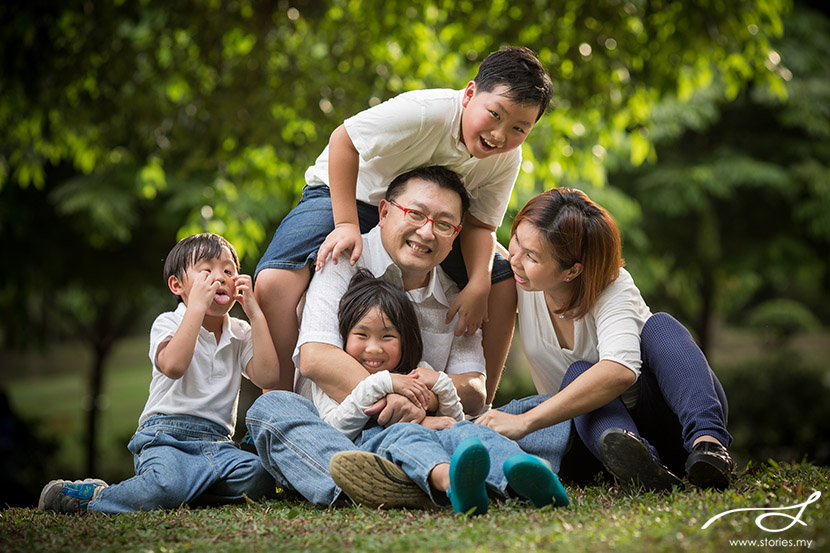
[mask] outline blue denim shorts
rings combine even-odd
[[[312,272],[318,249],[328,235],[334,228],[330,191],[327,186],[306,186],[299,202],[280,223],[269,246],[256,267],[255,277],[264,269],[280,269],[297,270],[306,267]],[[441,265],[445,272],[462,288],[469,282],[461,251],[460,242],[457,238],[450,253]],[[359,201],[357,207],[361,233],[366,233],[377,225],[379,218],[378,207]],[[491,282],[495,283],[514,277],[509,263],[500,253],[496,252],[493,263]]]

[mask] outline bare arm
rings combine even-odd
[[[219,281],[214,281],[205,273],[200,273],[195,279],[191,289],[189,302],[181,323],[170,340],[159,345],[156,356],[158,368],[163,374],[172,379],[179,379],[184,375],[192,360],[203,321],[209,305],[213,300],[213,296],[220,285]]]
[[[469,372],[465,373],[448,375],[452,381],[455,387],[462,404],[465,413],[472,415],[478,414],[483,408],[485,404],[486,388],[486,378],[484,374],[477,372]]]
[[[253,355],[246,368],[247,377],[257,386],[264,389],[273,389],[279,387],[280,375],[280,368],[278,358],[266,319],[253,294],[251,277],[247,275],[239,275],[235,277],[236,291],[234,299],[242,305],[251,325],[251,335],[253,351]]]
[[[362,380],[370,375],[360,363],[340,348],[330,344],[315,342],[306,342],[300,346],[300,371],[303,376],[311,380],[322,389],[324,393],[340,404]]]
[[[634,373],[623,365],[612,361],[602,360],[594,365],[561,391],[540,405],[521,415],[511,415],[498,411],[488,411],[475,422],[489,426],[500,433],[512,439],[519,439],[536,430],[585,414],[605,405],[620,395],[633,384],[635,377]]]
[[[325,265],[328,255],[332,254],[332,262],[336,264],[341,252],[351,249],[350,264],[354,264],[362,252],[362,247],[356,201],[356,189],[359,166],[359,154],[342,123],[331,135],[329,145],[329,184],[335,228],[328,236],[318,251],[316,266],[318,271]]]
[[[448,311],[447,318],[448,323],[458,312],[459,321],[455,332],[457,336],[463,335],[470,336],[487,320],[488,306],[487,302],[490,291],[491,283],[492,262],[496,246],[495,227],[486,224],[467,213],[459,238],[466,269],[468,274],[468,282]]]

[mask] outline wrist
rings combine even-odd
[[[358,227],[359,229],[359,224],[357,220],[347,219],[343,219],[345,220],[340,220],[336,221],[334,226],[336,229],[352,227]]]
[[[465,287],[480,291],[487,291],[491,286],[491,279],[489,274],[481,274],[477,275],[471,275]]]
[[[524,436],[537,430],[543,426],[537,418],[533,416],[533,410],[532,410],[525,413],[518,415],[521,430]]]

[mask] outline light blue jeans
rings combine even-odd
[[[490,428],[463,421],[446,430],[436,431],[412,423],[398,423],[385,428],[378,426],[366,428],[353,442],[320,418],[314,404],[297,394],[281,391],[273,391],[260,396],[247,411],[247,426],[264,466],[283,486],[292,488],[317,505],[330,505],[340,496],[340,490],[328,474],[329,461],[334,454],[341,451],[359,450],[378,454],[398,465],[438,505],[447,505],[446,495],[435,493],[427,481],[432,468],[441,463],[449,463],[454,449],[467,437],[478,436],[490,452],[491,468],[486,481],[492,492],[507,497],[507,483],[502,471],[503,462],[509,457],[523,452],[517,443],[502,436]],[[534,454],[549,460],[556,470],[567,445],[570,426],[555,426],[541,431]]]
[[[161,508],[171,509],[195,502],[209,504],[234,502],[246,496],[255,500],[275,493],[275,481],[261,464],[257,455],[238,449],[223,426],[199,417],[178,415],[172,416],[155,415],[146,419],[133,436],[128,446],[134,457],[136,476],[103,489],[95,500],[89,501],[87,510],[109,513],[145,511]]]
[[[518,444],[524,452],[532,454],[548,460],[552,465],[554,472],[558,473],[561,465],[562,458],[566,452],[571,434],[572,421],[568,420],[531,433],[517,441]],[[509,414],[516,415],[522,414],[541,404],[552,396],[550,395],[540,394],[517,400],[513,400],[498,409]]]

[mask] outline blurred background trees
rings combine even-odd
[[[627,262],[652,308],[670,310],[690,327],[707,350],[725,324],[775,333],[784,352],[791,334],[826,325],[830,317],[828,251],[830,244],[830,27],[826,14],[809,5],[781,0],[595,0],[493,2],[368,0],[186,1],[171,2],[71,0],[59,3],[11,0],[0,5],[0,249],[6,259],[0,294],[0,346],[5,350],[45,346],[64,338],[82,339],[93,353],[89,374],[87,470],[95,472],[97,416],[102,376],[114,344],[122,337],[146,330],[155,315],[169,304],[161,273],[163,258],[178,238],[204,229],[224,234],[238,247],[245,271],[252,271],[278,223],[299,198],[305,172],[342,119],[409,89],[465,86],[486,54],[506,44],[530,46],[549,69],[556,88],[554,105],[523,146],[525,160],[500,238],[504,241],[512,214],[535,193],[554,186],[578,186],[611,211],[623,229]]]

